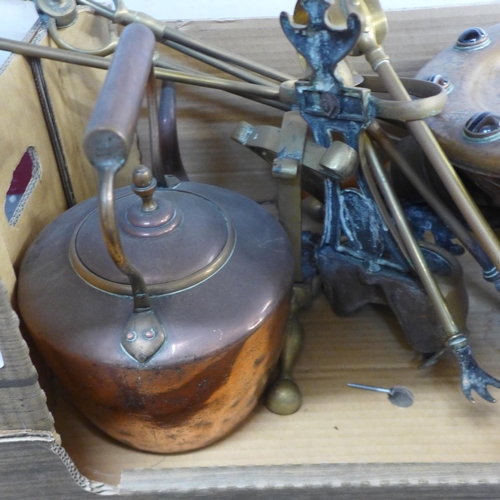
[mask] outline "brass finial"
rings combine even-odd
[[[157,209],[158,205],[156,201],[154,201],[153,196],[158,182],[154,178],[150,169],[144,165],[140,165],[133,170],[133,181],[132,188],[135,193],[142,198],[141,212],[151,212]]]

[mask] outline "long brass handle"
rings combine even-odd
[[[141,274],[128,260],[123,250],[117,228],[114,206],[113,189],[113,180],[116,173],[125,163],[132,143],[148,77],[151,70],[155,39],[151,31],[142,25],[132,24],[125,28],[122,35],[84,135],[84,149],[88,159],[97,170],[99,177],[99,190],[98,194],[101,226],[108,251],[117,267],[129,278],[134,293],[134,308],[138,310],[150,307],[146,286]]]
[[[133,139],[137,122],[140,112],[146,85],[152,66],[155,41],[153,33],[147,28],[138,24],[131,24],[124,29],[86,130],[84,137],[84,150],[89,160],[97,171],[99,179],[98,199],[101,228],[108,252],[116,265],[128,278],[132,288],[134,304],[134,310],[123,331],[121,341],[123,348],[135,359],[140,362],[146,362],[159,350],[166,338],[162,325],[151,307],[151,303],[146,283],[141,273],[128,259],[123,250],[116,219],[113,189],[114,176],[126,161]]]

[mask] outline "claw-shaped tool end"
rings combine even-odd
[[[488,392],[488,386],[500,388],[500,381],[485,372],[477,363],[472,355],[472,351],[464,335],[457,335],[448,344],[457,358],[461,369],[462,383],[462,389],[465,396],[471,403],[475,403],[472,393],[473,389],[479,396],[491,403],[495,403],[496,399]]]

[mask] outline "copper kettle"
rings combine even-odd
[[[268,212],[251,200],[224,189],[196,183],[171,180],[169,187],[157,189],[148,168],[136,168],[133,187],[113,191],[114,174],[124,164],[133,136],[152,59],[155,40],[149,29],[135,23],[125,28],[84,137],[85,152],[99,174],[98,196],[70,209],[46,227],[26,253],[19,275],[19,304],[24,322],[51,369],[79,408],[95,425],[121,442],[143,450],[165,453],[202,448],[227,434],[250,415],[280,354],[292,283],[293,260],[289,242],[283,228]]]

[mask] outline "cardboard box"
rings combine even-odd
[[[260,406],[238,430],[216,445],[191,453],[164,456],[133,451],[109,439],[80,416],[59,389],[50,396],[55,429],[11,308],[17,270],[23,252],[39,231],[66,207],[30,69],[24,59],[16,55],[0,77],[3,141],[1,192],[6,193],[14,169],[29,145],[36,147],[43,173],[16,226],[11,227],[0,217],[0,272],[5,288],[1,302],[0,350],[6,365],[0,369],[0,486],[1,499],[87,498],[101,494],[126,496],[133,499],[242,498],[352,499],[499,498],[500,436],[498,429],[500,407],[480,401],[472,407],[461,395],[458,368],[452,357],[425,371],[416,370],[421,358],[406,345],[394,317],[384,308],[367,307],[347,318],[335,317],[322,296],[301,317],[306,333],[305,344],[294,373],[305,400],[300,412],[287,417],[275,416]],[[198,88],[180,87],[178,104],[179,132],[183,160],[191,179],[225,186],[261,201],[273,201],[276,189],[267,164],[229,139],[231,131],[239,121],[280,126],[281,113],[232,95]],[[412,76],[431,56],[452,43],[464,29],[475,25],[485,27],[500,21],[500,3],[470,7],[388,12],[390,33],[384,46],[400,76]],[[80,138],[102,80],[104,72],[44,61],[43,66],[70,171],[81,200],[93,194],[93,172],[82,156]],[[206,41],[290,73],[300,71],[294,52],[284,37],[276,19],[185,23],[178,28]],[[469,319],[472,347],[483,368],[498,376],[498,297],[469,258],[463,259],[472,304]],[[388,387],[404,384],[414,392],[415,404],[406,410],[390,405],[384,396],[346,388],[346,382],[368,383]],[[89,14],[82,14],[78,23],[64,34],[75,43],[82,41],[82,33],[92,33],[89,43],[101,44],[108,36]],[[148,163],[147,136],[144,116],[138,131],[143,163]],[[36,364],[50,389],[54,384]],[[140,161],[135,150],[130,164]],[[363,73],[363,63],[356,61],[356,67]]]

